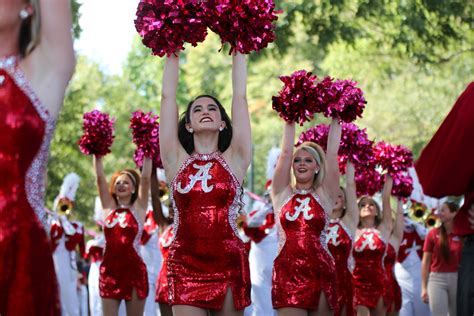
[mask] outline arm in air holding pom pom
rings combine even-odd
[[[392,244],[394,247],[397,253],[404,234],[404,228],[403,207],[403,202],[401,198],[397,198],[397,210],[396,217],[394,225],[393,233],[391,237]]]
[[[146,216],[146,213],[148,206],[150,187],[152,168],[152,160],[148,157],[144,157],[141,175],[140,176],[140,184],[139,188],[138,197],[134,204],[135,208],[138,212],[143,223]]]
[[[232,140],[229,148],[225,154],[226,160],[229,161],[239,180],[243,180],[251,161],[252,152],[251,127],[247,99],[247,71],[246,56],[237,51],[233,56],[232,71],[232,86],[233,90],[231,115],[233,130]]]
[[[159,129],[160,141],[160,148],[161,158],[166,171],[167,177],[173,177],[176,173],[178,168],[184,158],[185,152],[180,143],[178,137],[178,108],[176,98],[179,74],[179,56],[172,55],[166,58],[163,76],[162,93],[160,113],[160,125]],[[172,178],[168,178],[169,183]]]
[[[102,157],[95,155],[93,157],[96,176],[96,180],[100,198],[103,209],[107,212],[115,207],[115,203],[109,192],[108,185],[105,174],[103,166]],[[106,217],[109,214],[105,214]]]
[[[153,168],[152,172],[151,181],[150,186],[151,184],[151,198],[153,210],[153,218],[160,228],[160,232],[163,232],[164,228],[166,227],[167,223],[166,219],[163,213],[162,206],[160,198],[160,192],[158,179],[157,175],[156,168]]]
[[[341,134],[341,126],[338,121],[338,119],[332,119],[330,126],[326,156],[326,174],[323,181],[322,186],[323,191],[327,199],[328,207],[329,209],[333,209],[338,196],[339,190],[339,176],[340,178],[338,159],[338,153],[340,144]]]
[[[356,187],[355,176],[355,169],[354,165],[351,161],[347,161],[346,170],[346,185],[345,189],[346,211],[345,216],[341,219],[344,223],[352,232],[356,231],[359,219],[359,211],[357,203]]]
[[[382,209],[383,214],[382,216],[382,220],[379,226],[379,229],[386,240],[389,240],[392,230],[393,226],[392,213],[392,208],[390,202],[391,193],[393,186],[393,178],[387,173],[384,185],[382,195]]]
[[[293,156],[293,152],[295,133],[295,122],[285,122],[282,140],[281,151],[276,165],[272,182],[272,198],[274,210],[278,210],[281,206],[280,204],[283,199],[291,193],[291,171]]]

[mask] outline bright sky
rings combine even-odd
[[[80,24],[83,30],[80,39],[76,40],[75,47],[78,53],[85,55],[101,64],[104,70],[111,74],[117,74],[121,73],[122,63],[125,59],[130,49],[133,37],[136,33],[134,25],[135,14],[138,0],[79,0],[82,4],[80,11],[81,13]]]

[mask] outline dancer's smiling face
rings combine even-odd
[[[219,106],[217,104],[212,98],[206,97],[201,97],[194,101],[190,109],[190,123],[186,124],[188,131],[192,128],[194,133],[204,131],[214,131],[218,132],[219,130],[225,128],[225,123],[222,119]]]
[[[313,182],[315,177],[315,173],[319,172],[320,167],[315,159],[312,154],[303,148],[299,148],[301,149],[297,149],[293,156],[293,171],[297,182],[302,183]]]

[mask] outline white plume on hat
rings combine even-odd
[[[95,199],[94,214],[93,218],[95,222],[103,222],[104,220],[104,214],[103,209],[100,198],[97,196]]]
[[[266,176],[267,180],[271,180],[273,178],[274,172],[279,156],[281,152],[281,149],[276,147],[272,147],[268,153],[267,157],[267,161]]]
[[[424,194],[423,189],[419,181],[416,171],[414,167],[410,167],[408,171],[413,180],[413,190],[410,198],[415,201],[422,203],[424,203],[430,210],[439,208],[447,199],[446,197],[439,199],[428,196]]]
[[[75,196],[79,185],[80,179],[80,177],[75,173],[73,172],[66,175],[61,186],[60,191],[57,197],[55,198],[53,207],[55,210],[58,206],[59,201],[62,199],[66,199],[72,202],[75,200]]]
[[[63,183],[61,187],[60,192],[58,197],[61,198],[66,198],[70,200],[70,201],[74,201],[75,200],[75,196],[79,185],[80,179],[80,178],[76,173],[72,172],[65,176]]]

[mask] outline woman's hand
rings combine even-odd
[[[427,304],[429,303],[428,293],[426,288],[422,288],[421,293],[421,298],[424,303]]]

